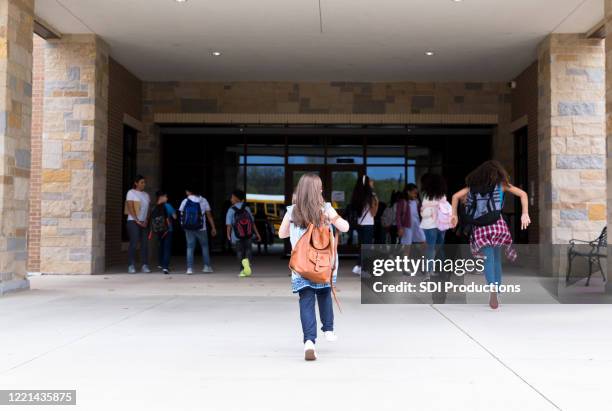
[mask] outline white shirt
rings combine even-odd
[[[370,210],[370,206],[366,206],[363,211],[358,222],[359,225],[374,225],[374,217],[371,212]]]
[[[440,201],[445,200],[445,196],[437,199],[432,199],[426,196],[425,195],[422,202],[421,211],[421,215],[422,219],[420,225],[421,229],[432,229],[438,227],[437,218],[438,212],[438,208]]]
[[[127,192],[126,201],[140,202],[140,209],[137,217],[139,221],[144,221],[147,219],[150,202],[150,198],[147,192],[132,189]],[[135,220],[131,214],[128,214],[127,219],[129,221]]]
[[[207,199],[201,196],[190,195],[180,203],[179,211],[182,213],[186,205],[188,199],[194,202],[199,203],[202,213],[204,222],[203,227],[201,231],[206,231],[205,214],[207,211],[211,211],[211,208]]]

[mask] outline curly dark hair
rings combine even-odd
[[[506,185],[510,185],[510,178],[508,173],[499,161],[494,160],[490,160],[485,162],[468,174],[465,180],[467,187],[483,190],[489,190],[499,184]]]
[[[422,188],[421,190],[424,196],[430,199],[434,200],[442,198],[446,196],[447,190],[447,185],[444,177],[438,174],[428,173],[422,176],[421,180]]]

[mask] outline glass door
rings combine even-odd
[[[341,216],[346,216],[347,207],[349,206],[354,186],[363,173],[363,166],[328,166],[327,178],[324,184],[326,188],[325,193],[325,198],[332,203],[332,205]],[[358,252],[358,240],[356,232],[354,231],[356,227],[351,227],[348,233],[340,233],[339,249],[338,247],[339,254],[353,254]]]

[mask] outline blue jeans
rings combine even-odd
[[[363,261],[362,250],[362,245],[366,245],[373,244],[374,230],[374,225],[358,225],[359,248],[359,252],[360,256],[359,261],[359,265],[368,265]]]
[[[127,230],[129,238],[128,259],[128,264],[131,266],[135,266],[136,260],[136,250],[139,242],[140,243],[141,261],[140,261],[142,265],[148,265],[148,229],[144,228],[132,221],[127,221]]]
[[[299,296],[300,316],[304,338],[303,339],[304,343],[308,340],[315,342],[317,334],[317,322],[315,308],[315,297],[319,307],[319,314],[322,324],[321,331],[333,331],[333,326],[334,316],[331,292],[331,288],[314,289],[309,286],[299,290]]]
[[[200,244],[203,258],[203,265],[207,265],[210,266],[210,257],[208,243],[208,236],[206,230],[185,230],[186,239],[187,243],[187,268],[193,268],[194,256],[194,252],[197,240]]]
[[[159,251],[159,265],[164,269],[168,269],[170,261],[171,256],[171,252],[172,238],[173,232],[168,230],[164,236],[158,235]]]
[[[436,254],[439,254],[437,258],[443,259],[445,258],[445,254],[442,246],[445,240],[445,231],[442,231],[436,228],[431,229],[423,229],[425,235],[427,246],[427,259],[432,259],[436,257]]]
[[[485,277],[488,284],[501,284],[502,271],[501,252],[501,247],[484,247],[481,251],[485,257],[484,268]]]

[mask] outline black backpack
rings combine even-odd
[[[252,237],[254,231],[253,227],[254,223],[249,212],[246,208],[246,205],[243,203],[240,208],[233,206],[234,214],[232,225],[235,236],[239,239],[247,239]]]
[[[168,213],[165,204],[158,204],[153,208],[151,216],[151,231],[156,234],[161,235],[165,234],[169,229],[169,222]]]
[[[493,188],[477,189],[478,188],[470,189],[465,206],[465,211],[463,224],[477,226],[487,226],[495,223],[500,219],[503,206],[501,186],[494,186]]]

